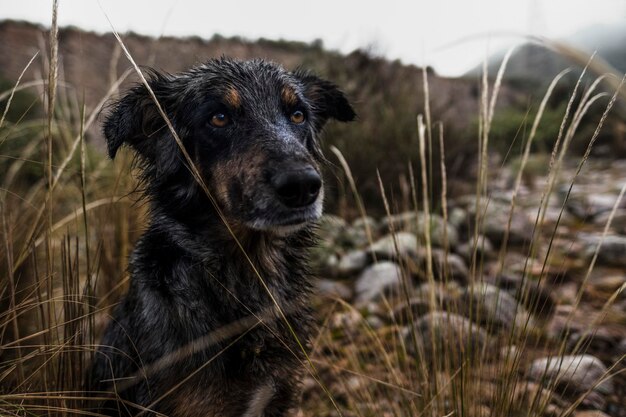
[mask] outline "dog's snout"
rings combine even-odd
[[[309,166],[299,169],[292,169],[279,172],[272,176],[271,183],[281,202],[288,207],[293,208],[305,207],[313,203],[317,198],[322,185],[322,181],[320,176],[314,168]]]

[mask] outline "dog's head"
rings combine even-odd
[[[326,122],[331,118],[341,121],[352,121],[356,115],[343,93],[333,84],[305,72],[288,72],[275,64],[260,60],[242,61],[218,59],[176,75],[152,73],[148,83],[162,110],[167,116],[219,208],[229,222],[257,230],[288,233],[320,217],[322,210],[323,190],[319,164],[322,160],[318,135]],[[148,195],[172,215],[202,221],[202,216],[213,212],[206,194],[191,175],[187,162],[148,89],[143,85],[137,85],[115,103],[104,124],[104,131],[110,156],[114,158],[121,145],[130,145],[139,156]]]

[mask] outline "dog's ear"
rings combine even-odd
[[[160,130],[167,127],[153,99],[145,85],[139,84],[132,88],[121,98],[112,104],[110,113],[106,117],[103,127],[103,131],[106,141],[109,156],[113,159],[121,146],[126,144],[132,147],[140,154],[145,157],[149,157],[150,152],[149,139]],[[157,97],[166,89],[167,79],[154,71],[150,77],[148,84]]]
[[[353,121],[356,117],[356,113],[343,92],[334,84],[326,80],[324,80],[306,71],[296,71],[294,74],[299,81],[303,84],[305,96],[312,102],[313,110],[319,123],[320,128],[330,118],[344,122]]]

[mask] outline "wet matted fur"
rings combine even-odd
[[[343,93],[334,85],[304,71],[289,72],[277,65],[262,60],[240,61],[220,58],[175,75],[153,72],[148,82],[212,196],[212,202],[192,174],[184,156],[144,85],[136,85],[114,104],[103,125],[109,153],[113,159],[121,145],[128,145],[137,153],[142,182],[150,205],[150,223],[132,254],[129,266],[131,279],[128,293],[116,309],[103,337],[88,378],[89,390],[109,393],[97,411],[109,415],[136,415],[146,408],[168,416],[270,417],[290,415],[297,405],[304,356],[300,343],[306,346],[311,328],[311,316],[307,301],[309,282],[306,260],[307,249],[314,243],[313,224],[321,216],[323,192],[319,168],[322,158],[318,136],[327,120],[353,121],[355,114]],[[277,302],[285,316],[274,306]]]

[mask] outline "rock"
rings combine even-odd
[[[613,274],[595,278],[593,278],[585,289],[585,291],[590,293],[600,299],[607,299],[626,284],[626,275],[620,274]],[[626,291],[624,291],[617,297],[626,297]]]
[[[346,388],[348,393],[354,393],[359,390],[365,389],[370,386],[369,380],[364,377],[357,376],[353,376],[348,378],[349,379],[345,382]]]
[[[358,217],[352,222],[352,226],[355,227],[365,227],[367,224],[370,228],[375,229],[378,227],[378,223],[373,217],[369,216],[364,216],[366,217]]]
[[[373,315],[369,315],[366,319],[367,324],[374,330],[378,330],[384,326],[384,323],[382,319],[381,319],[377,316]]]
[[[363,318],[357,311],[352,309],[342,312],[337,312],[332,315],[329,321],[329,327],[333,330],[340,330],[344,331],[351,332],[355,331],[357,327],[362,322]]]
[[[552,316],[556,307],[556,303],[553,299],[552,293],[549,289],[545,288],[537,282],[528,278],[524,279],[522,274],[503,274],[496,278],[495,282],[500,287],[505,289],[531,312],[535,316],[543,318],[548,318]]]
[[[598,256],[597,260],[598,264],[621,267],[626,267],[626,236],[616,235],[607,235],[603,241],[601,235],[584,234],[580,236],[585,245],[585,255],[589,258],[591,258],[595,252],[598,245],[602,242],[601,246],[598,252]]]
[[[583,331],[590,325],[590,320],[593,320],[595,316],[587,309],[583,309],[579,306],[575,307],[574,305],[557,305],[554,316],[552,317],[547,326],[546,331],[548,337],[556,341],[562,342],[564,337]]]
[[[481,224],[480,232],[488,237],[491,241],[497,245],[501,244],[508,230],[508,243],[513,244],[522,244],[529,241],[532,237],[533,225],[528,215],[520,208],[516,208],[513,212],[510,228],[508,225],[510,210],[510,203],[494,199],[489,200],[483,199],[479,203],[479,220]],[[475,196],[468,196],[460,199],[468,205],[468,217],[473,226],[476,219],[476,200]]]
[[[359,248],[371,243],[377,239],[379,226],[375,219],[368,216],[364,218],[360,217],[356,219],[348,229],[347,234],[355,247]],[[368,232],[368,227],[369,229],[369,235]]]
[[[449,211],[448,218],[449,223],[458,230],[465,230],[469,227],[468,220],[468,215],[467,211],[459,207],[454,207]]]
[[[577,298],[579,290],[579,285],[574,282],[570,282],[563,284],[559,285],[553,292],[555,300],[558,305],[573,305]]]
[[[356,297],[356,304],[359,305],[367,304],[367,302],[377,300],[384,296],[388,296],[392,294],[397,294],[401,286],[402,274],[401,268],[396,263],[385,261],[373,265],[364,270],[357,280],[355,285]]]
[[[588,329],[574,330],[573,328],[569,336],[567,346],[569,349],[573,349],[577,346],[585,346],[588,352],[612,352],[617,347],[620,340],[624,333],[623,327],[616,325],[608,325],[606,326],[600,325],[594,327],[593,331],[588,331]]]
[[[415,335],[417,339],[417,347],[414,342],[413,333],[410,328],[405,328],[404,332],[405,342],[409,353],[420,356],[423,351],[426,361],[434,359],[433,344],[436,350],[437,357],[441,359],[446,358],[457,364],[468,358],[470,354],[477,357],[482,351],[490,346],[490,338],[486,331],[479,326],[472,323],[464,317],[446,312],[432,312],[416,320],[414,324]]]
[[[430,305],[431,296],[435,298],[436,309],[446,309],[450,306],[457,306],[460,296],[464,290],[464,288],[454,281],[448,281],[446,282],[435,282],[433,287],[430,283],[422,283],[415,288],[411,294],[411,299],[422,299]]]
[[[431,311],[428,299],[421,296],[413,296],[406,302],[401,303],[394,308],[391,314],[393,320],[398,323],[410,323],[411,315],[414,320],[419,317],[423,316]]]
[[[542,265],[543,262],[537,259],[531,258],[527,255],[508,249],[503,258],[499,254],[498,260],[487,264],[486,266],[490,272],[490,274],[496,274],[500,275],[504,274],[516,276],[520,277],[525,274],[530,275],[529,266],[532,267],[535,265]]]
[[[369,317],[370,316],[377,316],[379,317],[384,314],[383,311],[384,308],[386,312],[386,307],[382,307],[380,303],[372,301],[372,302],[365,303],[360,306],[360,310],[362,314]]]
[[[318,224],[318,234],[320,238],[317,244],[310,250],[310,263],[314,270],[318,273],[333,275],[336,270],[338,259],[336,253],[336,241],[342,233],[346,230],[347,224],[342,218],[332,215],[323,215]]]
[[[528,282],[523,287],[509,293],[514,297],[535,317],[543,319],[548,319],[553,316],[557,303],[553,300],[551,291],[541,286],[535,282]]]
[[[406,232],[399,232],[392,235],[388,235],[383,237],[368,247],[367,251],[373,254],[379,259],[392,259],[409,256],[415,256],[418,251],[418,245],[416,236],[412,233]]]
[[[575,225],[581,221],[567,211],[563,210],[561,206],[548,205],[542,213],[544,225],[546,227],[555,227],[557,223],[561,226],[570,226]],[[538,203],[525,208],[527,216],[531,219],[536,219],[537,216],[539,203]]]
[[[336,271],[338,260],[331,241],[325,241],[321,240],[319,244],[313,247],[310,251],[310,263],[313,269],[318,273],[333,275]]]
[[[358,248],[370,243],[365,229],[350,227],[348,227],[338,240],[340,244],[344,247],[353,248]]]
[[[354,220],[352,224],[352,228],[366,230],[366,225],[374,236],[378,232],[379,226],[378,222],[373,218],[369,216],[364,217],[360,217]]]
[[[574,412],[573,417],[612,417],[607,414],[601,411],[595,410],[587,410],[583,411]]]
[[[626,209],[618,209],[614,215],[611,224],[610,228],[620,234],[626,234]],[[607,223],[611,213],[608,211],[594,217],[593,220],[594,224],[603,228]]]
[[[322,240],[329,241],[337,239],[347,228],[347,224],[345,220],[338,216],[326,214],[318,221],[318,233]]]
[[[565,206],[566,210],[580,220],[594,220],[598,217],[611,211],[616,202],[618,195],[610,193],[600,193],[594,192],[587,187],[579,188],[575,186],[569,196]],[[569,189],[569,185],[565,185],[559,190],[559,194],[564,198]],[[625,208],[626,201],[622,200],[619,207]]]
[[[354,250],[347,253],[341,257],[339,261],[337,266],[337,270],[338,274],[344,276],[348,276],[356,273],[361,271],[368,265],[369,259],[369,255],[365,251],[361,250]]]
[[[444,249],[432,248],[431,255],[434,279],[440,281],[455,280],[462,283],[468,282],[469,271],[465,261],[459,255],[445,251]],[[419,248],[417,252],[412,258],[417,263],[412,267],[417,268],[412,271],[424,279],[428,279],[426,274],[428,254],[425,248]]]
[[[338,216],[327,214],[322,217],[318,224],[318,234],[320,238],[320,244],[332,247],[335,250],[342,248],[348,248],[349,249],[364,244],[364,234],[349,227],[345,220]]]
[[[389,233],[393,231],[395,232],[405,230],[410,230],[415,228],[417,223],[417,217],[422,213],[412,212],[404,212],[404,213],[386,216],[381,219],[380,228],[382,233]]]
[[[451,253],[446,253],[446,251],[442,249],[433,249],[432,252],[434,273],[442,280],[452,279],[464,283],[468,282],[469,274],[469,270],[464,260],[459,255]]]
[[[607,401],[603,394],[596,391],[590,391],[592,392],[585,393],[580,404],[582,408],[586,408],[598,410],[606,409]],[[569,398],[575,400],[579,398]]]
[[[334,275],[337,270],[339,262],[339,258],[338,257],[335,253],[330,253],[327,257],[323,265],[323,270],[328,272],[332,275]]]
[[[511,362],[516,359],[518,358],[521,353],[519,348],[515,345],[505,345],[507,346],[502,346],[499,350],[500,357],[504,360]]]
[[[317,279],[315,283],[316,290],[319,295],[331,298],[339,298],[344,300],[348,300],[352,298],[352,291],[349,287],[342,283],[333,280],[325,279]]]
[[[546,404],[542,414],[526,414],[529,416],[537,416],[541,415],[546,416],[557,416],[561,415],[560,410],[554,410],[555,407],[562,408],[558,406],[565,404],[559,396],[550,390],[545,388],[539,384],[531,381],[521,381],[515,385],[511,397],[512,402],[520,407],[524,407],[527,410],[536,410],[538,404]]]
[[[494,252],[494,248],[493,245],[489,239],[483,235],[478,235],[476,241],[474,241],[474,236],[470,237],[470,241],[461,244],[457,247],[455,251],[466,260],[469,261],[472,259],[475,248],[476,250],[476,256],[478,261],[480,261],[481,257],[486,258],[491,258]]]
[[[488,283],[477,283],[466,289],[461,298],[460,304],[465,314],[473,320],[485,325],[489,329],[493,327],[497,330],[510,330],[515,329],[520,330],[534,326],[534,321],[526,309],[512,296],[506,291]]]
[[[394,232],[405,231],[411,232],[419,237],[420,241],[424,240],[425,224],[425,215],[420,212],[405,212],[405,213],[389,216],[382,219],[380,228],[383,233],[393,230]],[[430,236],[432,246],[439,247],[443,247],[446,239],[449,247],[455,247],[459,242],[459,237],[456,228],[450,224],[446,224],[443,218],[436,214],[430,214]]]
[[[543,381],[543,383],[556,382],[557,387],[563,387],[568,390],[572,390],[577,393],[583,393],[592,390],[605,394],[611,394],[613,391],[613,384],[611,380],[599,381],[607,375],[607,369],[599,359],[591,355],[574,355],[559,357],[547,357],[533,361],[529,369],[528,376],[535,381]]]

